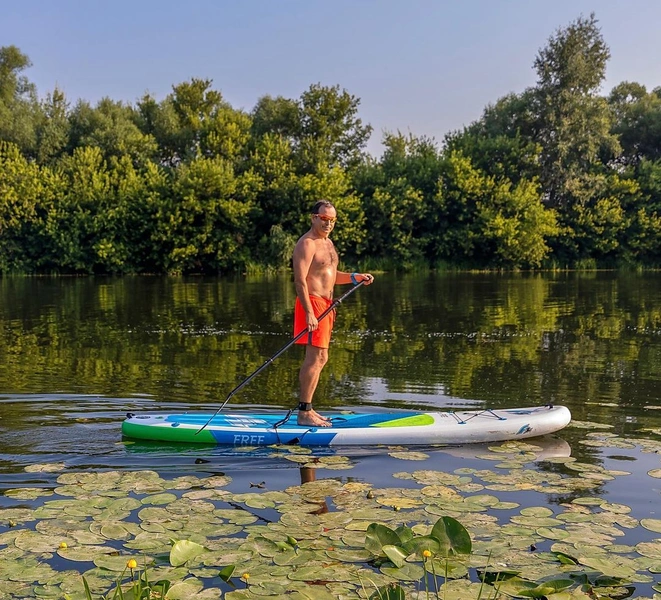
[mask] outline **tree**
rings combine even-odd
[[[279,96],[275,98],[267,95],[260,98],[251,113],[252,121],[252,134],[256,139],[268,134],[281,136],[293,144],[296,139],[300,136],[301,126],[299,106],[296,101]]]
[[[627,213],[627,229],[622,232],[621,244],[625,251],[625,258],[632,262],[658,267],[661,261],[661,160],[652,161],[644,158],[637,164],[635,178],[627,181],[626,195],[619,189],[618,193],[626,199],[625,205]]]
[[[0,47],[0,140],[15,143],[25,156],[34,157],[36,150],[36,132],[37,124],[40,119],[40,108],[37,98],[35,86],[21,73],[32,65],[28,56],[24,54],[15,46]]]
[[[7,104],[18,99],[29,100],[33,99],[35,92],[34,84],[30,83],[28,79],[20,73],[33,65],[27,55],[23,54],[17,47],[11,46],[0,47],[0,101]]]
[[[562,233],[551,242],[560,261],[565,264],[591,257],[588,249],[600,247],[601,242],[593,237],[599,235],[599,231],[609,231],[619,211],[613,202],[617,203],[617,198],[603,195],[603,190],[609,187],[608,178],[614,175],[608,167],[621,152],[617,136],[612,133],[613,115],[606,99],[598,95],[610,52],[601,34],[595,17],[593,13],[587,18],[581,17],[549,38],[547,46],[539,51],[534,64],[539,78],[534,92],[536,116],[534,140],[540,144],[540,181],[547,206],[557,209]]]
[[[515,186],[507,179],[491,176],[475,169],[468,158],[454,152],[446,158],[446,169],[438,195],[439,231],[437,242],[437,258],[451,261],[455,264],[465,262],[490,267],[514,267],[527,268],[540,266],[551,252],[547,240],[558,233],[555,211],[547,209],[543,204],[539,187],[536,181],[521,180]]]
[[[170,166],[175,166],[185,159],[187,150],[182,147],[179,120],[170,96],[160,103],[147,93],[137,104],[136,111],[136,123],[143,134],[150,135],[157,141],[159,163]]]
[[[53,92],[48,94],[42,105],[42,118],[38,125],[36,133],[37,137],[37,146],[36,159],[39,164],[51,164],[64,153],[68,144],[70,128],[70,123],[68,117],[68,109],[69,105],[63,93],[56,87]]]
[[[105,160],[127,156],[137,165],[144,164],[156,155],[156,142],[152,135],[143,133],[136,124],[135,112],[131,106],[118,101],[114,101],[107,97],[100,100],[96,107],[92,108],[87,102],[79,101],[70,114],[69,152],[72,153],[75,149],[88,146],[99,148]]]
[[[296,144],[302,166],[305,171],[313,171],[321,165],[332,167],[339,166],[345,168],[352,168],[362,159],[365,146],[371,134],[372,129],[370,125],[363,125],[362,120],[357,116],[360,100],[337,86],[327,87],[320,84],[315,84],[302,94],[299,101],[300,121],[300,132]]]
[[[0,141],[0,273],[17,272],[21,273],[30,272],[35,269],[35,237],[34,233],[38,216],[38,205],[44,194],[43,179],[36,164],[27,160],[21,153],[15,144]]]
[[[155,239],[160,245],[165,256],[165,269],[169,272],[219,272],[234,269],[245,264],[250,257],[251,245],[244,242],[251,233],[250,213],[254,208],[254,202],[249,193],[251,186],[244,179],[250,176],[236,177],[230,162],[220,157],[208,158],[200,157],[177,168],[170,196],[163,199],[158,216],[158,228]]]
[[[242,111],[233,109],[223,98],[221,93],[211,88],[212,80],[194,78],[189,81],[173,86],[173,90],[163,102],[159,103],[149,95],[145,95],[138,104],[137,121],[143,133],[153,135],[158,144],[162,161],[172,167],[199,157],[222,157],[234,162],[245,159],[250,138],[251,118]]]
[[[113,193],[107,164],[100,149],[96,147],[81,147],[75,149],[72,155],[63,157],[59,164],[63,180],[62,185],[58,187],[57,194],[52,196],[48,206],[44,226],[49,248],[44,261],[51,260],[47,267],[58,268],[65,272],[93,273],[98,264],[98,258],[95,246],[98,240],[98,229],[97,216],[109,202],[109,197]]]
[[[256,184],[256,210],[253,216],[254,227],[257,237],[255,245],[254,258],[274,267],[288,266],[291,255],[288,251],[297,232],[301,214],[304,209],[296,192],[298,178],[295,169],[293,151],[291,145],[280,133],[266,133],[252,141],[253,148],[244,166],[246,174],[251,173]]]
[[[445,138],[445,151],[450,153],[456,151],[471,159],[472,164],[484,172],[504,177],[515,183],[522,179],[531,179],[539,176],[541,145],[535,141],[536,109],[534,90],[530,89],[521,94],[509,94],[486,108],[481,118],[462,130],[448,134]]]
[[[365,156],[364,149],[372,131],[371,126],[363,124],[361,119],[357,116],[360,100],[338,86],[323,86],[319,84],[313,84],[301,96],[298,100],[267,96],[261,97],[252,112],[252,132],[257,139],[268,134],[281,136],[283,140],[290,144],[297,157],[297,169],[302,173],[311,173],[318,169],[338,167],[352,168],[359,164]]]
[[[605,69],[610,53],[598,27],[596,17],[592,13],[588,19],[581,17],[564,29],[560,29],[549,40],[547,46],[540,51],[534,63],[539,78],[535,89],[536,111],[535,140],[541,145],[540,166],[540,178],[548,203],[554,207],[566,207],[576,202],[584,203],[590,198],[592,177],[603,173],[604,161],[617,156],[620,149],[616,136],[611,133],[612,117],[606,100],[596,95],[605,77]]]
[[[383,141],[385,150],[379,162],[366,161],[353,172],[354,185],[362,198],[369,225],[366,254],[371,257],[388,260],[399,266],[411,266],[429,259],[429,247],[438,233],[435,199],[437,194],[443,161],[433,140],[426,138],[387,133]]]
[[[632,82],[622,82],[611,91],[608,100],[609,104],[613,111],[615,120],[612,132],[618,136],[622,149],[622,154],[619,160],[620,164],[636,166],[644,159],[653,161],[661,159],[661,89],[648,93],[644,85]]]

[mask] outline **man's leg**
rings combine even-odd
[[[309,406],[309,410],[303,410],[299,409],[298,416],[298,424],[303,425],[322,426],[330,426],[330,422],[311,408],[312,399],[320,377],[321,372],[328,359],[328,349],[307,345],[306,348],[305,358],[299,373],[300,391],[300,404]]]

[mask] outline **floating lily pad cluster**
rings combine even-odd
[[[593,432],[586,434],[585,439],[579,441],[583,445],[593,447],[624,449],[631,449],[638,448],[645,453],[661,453],[661,437],[658,439],[642,438],[624,438],[616,434],[605,432]],[[657,428],[647,428],[642,430],[655,435],[661,436],[661,429]]]
[[[352,460],[341,456],[315,457],[313,452],[298,449],[285,453],[286,459],[317,470],[319,479],[273,492],[261,484],[244,493],[228,490],[231,479],[226,476],[164,478],[154,471],[61,472],[54,489],[33,487],[8,490],[5,494],[11,505],[0,509],[0,599],[29,597],[85,599],[82,574],[95,598],[110,592],[131,558],[137,562],[137,575],[171,582],[167,597],[199,599],[223,597],[232,600],[264,597],[324,600],[367,597],[394,584],[406,590],[406,598],[426,598],[437,591],[424,587],[429,564],[441,578],[439,598],[454,599],[528,597],[568,600],[579,598],[617,598],[638,584],[658,585],[661,559],[661,519],[634,519],[628,506],[608,502],[597,494],[604,482],[628,474],[564,457],[546,459],[546,468],[527,468],[541,450],[532,443],[510,442],[493,446],[481,457],[495,468],[462,468],[450,472],[428,469],[397,472],[394,478],[407,481],[403,487],[375,488],[367,482],[343,480],[333,470],[352,468]],[[429,562],[421,561],[421,545],[408,555],[411,538],[375,552],[374,531],[410,531],[412,537],[429,539],[440,519],[457,520],[470,534],[471,552],[451,563],[444,562],[440,547],[429,546]],[[515,496],[523,491],[554,495],[564,500],[552,509],[545,506],[520,506]],[[425,461],[425,454],[393,447],[392,456],[407,461]],[[645,541],[632,546],[619,543],[626,533],[638,530]],[[32,471],[60,471],[65,465],[33,465]],[[493,573],[502,574],[497,583],[489,580]]]

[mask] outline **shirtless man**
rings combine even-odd
[[[300,399],[298,417],[298,425],[322,427],[330,426],[331,422],[312,409],[312,399],[318,383],[321,372],[328,359],[328,349],[335,316],[334,310],[319,323],[317,317],[332,304],[333,290],[335,284],[357,284],[362,281],[369,286],[375,278],[369,273],[349,273],[338,271],[339,258],[333,243],[329,238],[336,221],[336,210],[329,201],[319,201],[313,206],[311,214],[311,228],[298,240],[293,253],[293,266],[296,291],[297,295],[294,320],[294,335],[298,334],[306,328],[309,333],[296,342],[300,344],[306,344],[305,358],[299,373],[300,389]]]

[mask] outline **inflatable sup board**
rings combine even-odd
[[[154,414],[128,414],[122,425],[122,434],[128,438],[169,442],[214,444],[234,446],[264,446],[276,444],[296,444],[304,446],[338,446],[468,444],[529,438],[555,432],[567,426],[571,419],[570,411],[565,406],[540,406],[521,408],[436,412],[377,412],[323,413],[332,422],[330,427],[301,426],[296,424],[296,413],[283,423],[285,414],[273,412],[252,413],[238,412],[222,412],[213,417],[209,413]]]

